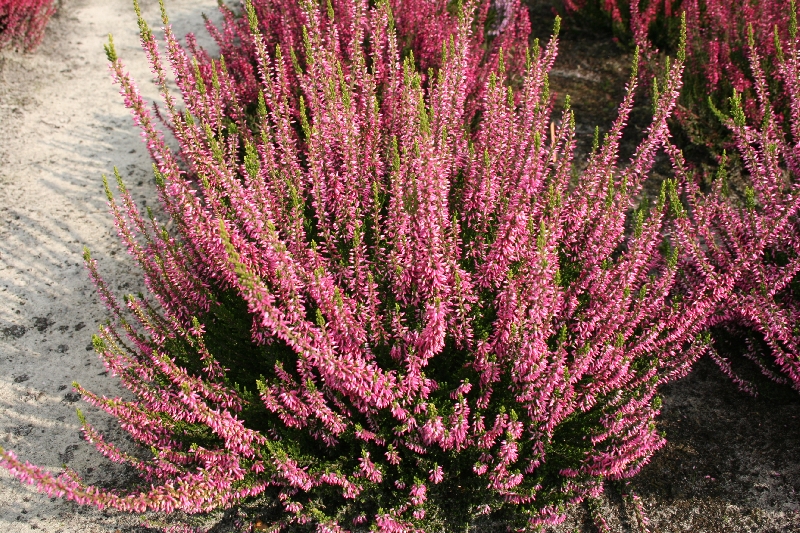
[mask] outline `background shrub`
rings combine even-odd
[[[800,153],[797,141],[800,137],[800,68],[798,54],[796,12],[792,4],[789,19],[789,38],[781,39],[778,30],[772,43],[774,52],[774,75],[786,88],[787,101],[780,108],[788,115],[778,116],[763,64],[762,51],[767,50],[751,29],[748,48],[755,98],[748,102],[735,89],[729,100],[730,118],[712,107],[717,116],[731,131],[735,144],[734,173],[724,153],[714,178],[691,176],[683,164],[677,166],[686,184],[692,184],[693,223],[698,234],[702,234],[708,249],[707,262],[723,269],[745,268],[747,275],[741,276],[730,296],[708,322],[710,327],[745,338],[748,348],[745,353],[768,377],[783,383],[789,382],[800,391],[800,291],[800,249],[798,245],[798,176],[800,172]],[[712,350],[712,355],[718,365],[744,389],[754,393],[755,388],[735,373],[727,359]],[[748,118],[748,103],[761,125],[755,127]],[[700,183],[712,183],[705,195],[699,189]]]
[[[744,111],[751,120],[757,120],[754,81],[749,62],[748,28],[752,28],[755,40],[759,45],[762,60],[778,121],[782,123],[789,101],[788,88],[777,78],[775,37],[785,41],[789,35],[789,3],[780,0],[733,2],[714,0],[665,0],[639,1],[617,0],[564,0],[563,8],[568,12],[590,17],[592,21],[611,25],[621,41],[638,45],[648,59],[646,71],[651,74],[659,51],[675,53],[680,37],[680,16],[685,11],[687,22],[687,75],[676,115],[675,132],[681,136],[683,147],[692,145],[696,152],[718,157],[724,148],[734,148],[726,127],[721,127],[709,105],[709,97],[715,107],[729,112],[728,97],[734,89],[745,96]]]
[[[659,47],[673,50],[677,41],[677,9],[686,10],[690,75],[681,100],[685,106],[677,114],[683,147],[692,149],[694,157],[686,163],[673,145],[672,156],[681,180],[692,188],[690,214],[696,237],[704,243],[703,262],[717,270],[745,268],[748,273],[741,277],[730,297],[709,320],[709,327],[720,340],[731,336],[747,344],[746,356],[766,375],[779,382],[790,382],[798,389],[800,354],[798,333],[797,220],[797,139],[800,134],[796,2],[757,2],[727,3],[714,0],[684,0],[677,6],[672,2],[588,3],[564,2],[567,9],[605,10],[619,26],[628,28],[634,41],[653,52]],[[744,389],[755,394],[755,388],[735,372],[728,359],[715,349],[711,355],[720,367]],[[697,145],[711,149],[698,159]]]
[[[30,52],[39,45],[44,35],[45,28],[50,18],[55,12],[57,7],[54,0],[0,0],[0,49],[9,46],[15,46]]]

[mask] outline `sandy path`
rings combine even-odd
[[[110,77],[102,47],[111,31],[119,54],[137,81],[150,82],[149,70],[138,42],[136,19],[129,0],[64,0],[57,16],[51,21],[45,40],[35,54],[0,52],[0,301],[0,446],[16,451],[21,458],[57,470],[65,463],[86,475],[89,481],[112,480],[120,476],[79,435],[75,407],[91,412],[71,391],[73,379],[99,393],[114,393],[115,380],[107,379],[94,352],[88,348],[94,328],[106,318],[82,265],[82,247],[88,244],[110,283],[122,293],[137,292],[141,278],[118,243],[102,190],[101,177],[117,165],[139,201],[154,204],[149,157]],[[7,533],[37,530],[89,532],[132,528],[137,521],[82,508],[59,500],[51,501],[1,472],[0,479],[0,531]],[[178,36],[194,30],[204,45],[208,42],[200,13],[217,14],[215,0],[167,0],[167,8]],[[145,18],[155,27],[161,27],[157,1],[142,0]],[[89,418],[114,434],[113,423],[91,413]],[[143,93],[150,98],[158,95],[151,83],[140,83]]]

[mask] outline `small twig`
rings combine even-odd
[[[611,530],[603,515],[599,498],[589,498],[587,501],[588,509],[594,526],[599,533],[611,533]]]
[[[641,533],[650,533],[648,526],[649,520],[645,514],[643,505],[641,499],[632,489],[628,483],[626,483],[627,494],[624,495],[633,507],[638,527]]]

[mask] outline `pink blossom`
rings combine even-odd
[[[424,483],[415,483],[412,487],[410,492],[412,505],[418,506],[423,504],[427,499],[427,489]]]
[[[440,483],[443,479],[443,470],[441,466],[435,465],[433,469],[429,470],[429,479],[432,483],[436,484]]]

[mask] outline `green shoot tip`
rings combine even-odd
[[[113,36],[110,32],[108,35],[108,44],[104,44],[104,48],[108,61],[112,63],[116,62],[118,58],[115,48],[113,40]]]
[[[159,0],[159,5],[163,24],[165,25],[169,24],[169,19],[167,15],[165,6],[163,0]]]

